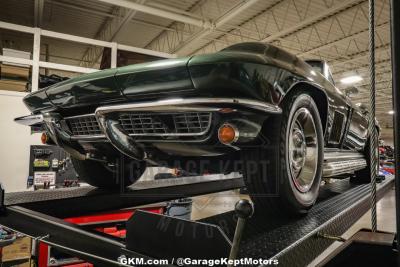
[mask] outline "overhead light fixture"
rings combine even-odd
[[[359,82],[364,79],[361,76],[357,75],[352,75],[354,76],[350,76],[340,79],[341,83],[346,84],[351,84]]]
[[[394,110],[390,110],[389,112],[388,110],[388,114],[393,115],[394,114]]]

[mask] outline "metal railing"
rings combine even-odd
[[[40,45],[42,36],[65,40],[90,45],[99,46],[107,48],[111,48],[111,68],[117,67],[117,51],[120,50],[155,56],[165,58],[176,58],[176,55],[142,48],[120,44],[113,42],[109,42],[78,36],[46,30],[40,28],[36,28],[19,25],[0,21],[0,29],[4,29],[21,32],[33,34],[33,46],[32,59],[25,59],[0,55],[0,61],[19,64],[24,64],[32,66],[32,91],[37,91],[39,82],[39,69],[44,68],[58,70],[81,73],[89,73],[98,71],[98,69],[80,67],[78,66],[55,63],[43,61],[40,60]]]

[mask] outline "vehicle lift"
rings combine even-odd
[[[32,237],[40,243],[54,247],[99,266],[125,266],[118,261],[124,257],[163,258],[187,257],[201,259],[225,257],[277,259],[280,266],[306,266],[336,240],[340,240],[340,236],[370,208],[371,184],[354,184],[345,179],[323,185],[316,204],[306,216],[294,218],[271,216],[266,212],[256,210],[252,218],[248,209],[243,209],[244,205],[236,205],[235,210],[206,218],[198,221],[184,220],[150,212],[137,210],[126,222],[126,238],[124,239],[88,229],[83,226],[66,221],[65,218],[73,217],[113,210],[136,207],[170,200],[231,190],[244,187],[244,180],[239,176],[206,175],[153,181],[140,181],[121,192],[112,193],[91,187],[70,188],[29,192],[7,193],[0,189],[0,225]],[[393,87],[395,118],[395,160],[398,168],[400,160],[399,144],[400,136],[400,78],[398,70],[400,66],[400,29],[398,21],[400,17],[400,2],[391,0],[392,49],[393,55],[392,61]],[[376,195],[378,200],[396,185],[396,209],[397,233],[400,233],[400,169],[396,168],[396,177],[389,175],[377,185]],[[364,247],[363,253],[347,255],[355,261],[368,256]],[[327,258],[327,266],[336,266],[333,261],[344,258]],[[383,241],[378,239],[371,243],[376,248]],[[397,241],[396,245],[399,252],[400,245]],[[346,252],[346,246],[347,240],[342,251]]]
[[[256,213],[250,218],[243,218],[243,210],[237,205],[236,210],[205,218],[198,221],[190,221],[139,210],[135,211],[133,216],[126,223],[126,239],[109,235],[69,222],[66,218],[117,210],[188,197],[220,192],[244,187],[243,179],[238,173],[230,175],[212,175],[184,177],[153,181],[140,181],[121,192],[108,192],[92,187],[83,187],[11,193],[2,194],[0,225],[32,237],[41,244],[46,244],[98,266],[125,266],[118,261],[123,257],[134,257],[160,259],[171,259],[178,257],[185,257],[198,259],[227,258],[230,254],[239,258],[279,259],[279,266],[305,266],[321,253],[365,213],[370,207],[370,184],[353,184],[345,179],[323,185],[317,202],[307,215],[297,218],[278,217]],[[378,199],[393,188],[394,180],[393,176],[389,176],[378,185],[377,192]],[[242,239],[237,242],[238,234]]]

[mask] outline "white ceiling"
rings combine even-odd
[[[327,60],[331,66],[336,81],[351,74],[359,74],[364,78],[358,85],[360,93],[352,99],[356,102],[368,103],[369,88],[368,69],[368,0],[362,0],[142,0],[131,1],[206,23],[204,27],[196,26],[149,14],[95,0],[0,0],[0,20],[29,26],[37,26],[50,30],[109,41],[182,55],[186,55],[215,52],[231,44],[247,41],[262,41],[275,44],[303,58],[321,58]],[[392,117],[386,113],[391,109],[390,37],[389,28],[389,0],[376,0],[376,59],[377,115],[382,127],[392,127]],[[97,65],[101,50],[90,53],[93,48],[78,44],[49,39],[44,42],[49,44],[50,60],[54,62],[87,66]],[[26,47],[23,43],[25,36],[7,31],[0,31],[0,39],[16,39],[17,46]],[[42,14],[38,10],[38,4],[43,6]],[[217,25],[210,30],[206,25]]]

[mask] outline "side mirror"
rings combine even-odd
[[[363,114],[367,114],[369,111],[368,112],[368,107],[363,103],[357,103],[356,105],[360,110]]]
[[[345,88],[343,91],[346,96],[349,97],[350,97],[359,93],[359,91],[357,87],[353,86],[351,87]]]

